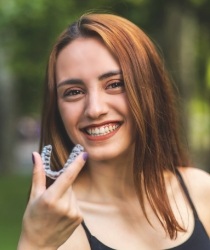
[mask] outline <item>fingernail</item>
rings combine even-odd
[[[35,158],[33,152],[32,154],[32,161],[34,165],[35,163]]]
[[[88,157],[88,153],[86,152],[84,152],[83,155],[83,160],[86,161]]]

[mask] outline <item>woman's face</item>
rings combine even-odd
[[[89,154],[89,158],[93,160],[107,160],[120,157],[128,153],[133,145],[134,139],[135,128],[128,105],[127,97],[125,91],[121,70],[117,62],[101,41],[95,38],[78,38],[65,47],[58,56],[56,67],[56,76],[58,99],[58,107],[66,130],[71,140],[75,144],[81,144]]]

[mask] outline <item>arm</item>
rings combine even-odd
[[[73,192],[71,186],[84,165],[85,161],[81,153],[76,159],[54,183],[47,189],[45,188],[46,180],[41,158],[38,153],[34,153],[34,158],[35,162],[33,171],[32,186],[30,197],[26,210],[23,217],[22,230],[18,245],[18,250],[23,250],[27,249],[34,250],[55,250],[67,240],[82,221],[82,217]]]
[[[199,217],[207,232],[210,238],[210,175],[206,172],[202,170],[194,168],[180,168],[181,172],[188,189],[192,200],[194,204],[197,211]]]

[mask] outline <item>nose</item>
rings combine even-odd
[[[87,118],[94,120],[92,119],[97,119],[104,115],[108,113],[108,106],[106,101],[104,95],[97,92],[89,94],[86,96],[85,111],[84,113]]]

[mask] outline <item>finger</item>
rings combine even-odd
[[[89,155],[85,152],[79,154],[73,163],[70,164],[65,170],[57,179],[48,189],[48,191],[54,193],[54,197],[57,198],[61,197],[72,185],[79,173],[84,166],[88,156]]]
[[[46,179],[45,175],[42,161],[41,157],[37,152],[33,152],[32,156],[34,164],[33,166],[32,183],[31,192],[30,196],[31,198],[39,196],[46,190]]]

